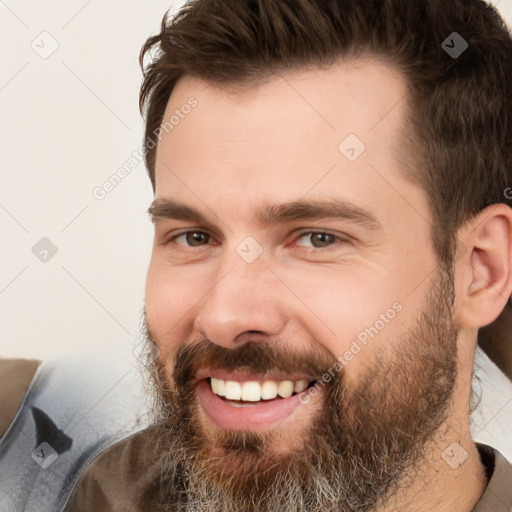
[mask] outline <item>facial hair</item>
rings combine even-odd
[[[427,295],[424,306],[410,328],[397,338],[379,347],[367,347],[355,357],[365,357],[365,350],[372,354],[364,374],[355,384],[349,384],[343,369],[323,388],[323,407],[303,433],[297,449],[287,453],[278,453],[270,448],[275,442],[279,429],[267,433],[234,431],[209,434],[201,423],[192,377],[200,367],[232,369],[243,367],[256,374],[276,369],[293,374],[322,375],[333,366],[334,356],[318,349],[300,353],[275,344],[250,342],[231,350],[205,340],[180,348],[175,357],[173,374],[169,375],[160,357],[150,367],[156,399],[154,427],[158,444],[158,475],[144,492],[141,501],[141,510],[184,512],[368,512],[378,510],[402,487],[413,481],[441,427],[448,417],[457,374],[457,340],[459,329],[453,317],[453,271],[439,271]],[[147,325],[147,339],[158,344]]]

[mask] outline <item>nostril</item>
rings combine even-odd
[[[241,344],[249,342],[261,342],[268,341],[270,336],[268,332],[252,329],[254,330],[247,330],[242,332],[236,336],[233,340],[235,344]]]

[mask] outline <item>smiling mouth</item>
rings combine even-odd
[[[250,381],[240,382],[232,380],[228,380],[212,377],[206,379],[212,392],[224,401],[235,407],[245,407],[254,406],[259,404],[277,400],[287,399],[300,393],[316,384],[317,380],[309,381],[305,379],[294,380],[276,380]]]
[[[317,403],[321,399],[321,393],[316,392],[314,397],[305,397],[311,387],[319,381],[311,377],[297,376],[289,379],[283,378],[273,378],[247,374],[243,372],[226,372],[221,370],[214,373],[207,371],[198,377],[196,388],[196,395],[202,411],[206,415],[205,419],[222,430],[241,431],[262,431],[276,428],[289,416],[296,411],[305,407],[310,401]]]

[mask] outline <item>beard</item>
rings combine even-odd
[[[154,437],[157,441],[157,474],[141,497],[141,510],[184,512],[352,512],[373,511],[390,503],[390,498],[413,482],[419,474],[430,450],[435,449],[443,425],[448,417],[457,375],[457,340],[459,329],[453,317],[453,273],[448,269],[439,271],[427,295],[424,305],[411,328],[388,344],[362,350],[356,357],[367,357],[364,373],[355,383],[350,383],[344,368],[322,389],[321,409],[303,430],[301,439],[294,439],[294,449],[284,452],[275,450],[283,436],[278,427],[273,432],[223,431],[211,429],[201,421],[193,377],[199,368],[247,369],[258,375],[276,369],[290,374],[323,375],[337,360],[333,354],[318,349],[300,353],[282,346],[250,342],[230,350],[204,339],[180,348],[174,359],[174,370],[170,376],[161,357],[147,364],[155,399]],[[146,338],[160,347],[146,323]]]

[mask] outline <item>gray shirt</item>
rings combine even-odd
[[[490,447],[481,451],[483,461],[486,466],[490,478],[486,489],[483,495],[472,512],[512,512],[512,465],[498,452]],[[484,452],[487,451],[487,456]]]

